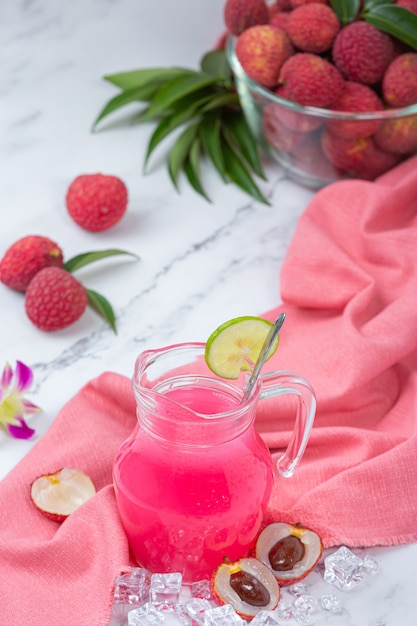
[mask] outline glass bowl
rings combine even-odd
[[[241,66],[235,53],[235,37],[229,35],[226,46],[227,59],[233,74],[242,110],[251,130],[261,147],[297,182],[314,189],[318,189],[337,180],[353,178],[373,180],[403,160],[417,153],[417,103],[404,108],[365,113],[344,113],[332,111],[328,109],[302,106],[281,97],[250,79]]]

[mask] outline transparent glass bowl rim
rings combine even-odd
[[[227,38],[226,47],[226,54],[229,65],[237,81],[242,80],[247,84],[248,88],[258,96],[270,103],[275,103],[289,110],[300,114],[328,119],[349,120],[378,120],[395,119],[417,115],[417,103],[401,108],[363,113],[351,113],[335,111],[328,109],[307,106],[303,106],[280,97],[274,93],[253,80],[246,74],[237,57],[235,51],[235,43],[237,39],[234,35],[229,34]]]

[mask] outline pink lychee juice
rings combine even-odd
[[[194,380],[188,387],[168,390],[158,398],[158,405],[151,414],[158,413],[166,423],[158,424],[159,432],[149,432],[148,426],[139,420],[139,427],[128,441],[124,443],[114,465],[114,482],[120,515],[133,553],[139,564],[153,572],[181,572],[186,583],[208,578],[225,557],[235,560],[247,555],[257,536],[272,487],[273,475],[270,453],[253,427],[253,415],[245,416],[245,426],[232,430],[230,418],[223,426],[222,418],[212,418],[220,413],[239,411],[239,397],[217,389],[197,385]],[[176,427],[169,424],[169,414],[176,415]],[[190,416],[193,422],[190,430],[190,442],[187,435]],[[199,442],[195,445],[193,432],[199,432]]]

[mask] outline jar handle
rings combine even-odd
[[[294,372],[289,371],[274,372],[266,373],[261,376],[262,382],[262,387],[260,395],[260,400],[287,394],[292,394],[298,397],[298,401],[294,427],[293,432],[285,452],[281,455],[276,464],[278,472],[285,477],[291,477],[294,472],[304,453],[311,431],[313,425],[316,412],[316,397],[313,389],[310,383],[305,379]]]

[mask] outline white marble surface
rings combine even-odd
[[[180,194],[174,191],[165,169],[163,148],[154,155],[148,175],[142,176],[144,149],[153,127],[125,125],[123,114],[98,134],[89,132],[94,117],[115,91],[100,78],[105,74],[141,67],[176,64],[193,67],[222,31],[222,0],[82,0],[0,0],[0,205],[0,255],[15,240],[27,234],[43,234],[59,242],[67,258],[84,251],[118,247],[140,254],[139,263],[127,258],[103,262],[80,271],[78,277],[88,286],[103,293],[114,305],[118,326],[117,336],[90,310],[72,327],[55,333],[43,333],[30,324],[24,313],[23,297],[0,284],[0,334],[1,362],[20,359],[34,368],[35,383],[31,399],[44,409],[29,422],[37,431],[32,441],[16,441],[0,432],[0,478],[4,477],[46,432],[63,404],[89,379],[108,369],[130,376],[136,355],[143,349],[184,340],[204,340],[221,321],[242,314],[259,314],[279,305],[279,269],[298,219],[313,193],[294,184],[276,167],[267,167],[268,181],[260,185],[272,203],[270,207],[256,203],[232,186],[224,186],[209,168],[203,174],[212,205],[198,196],[182,181]],[[346,611],[340,616],[322,616],[318,623],[345,626],[412,626],[417,623],[417,597],[415,593],[416,545],[368,550],[380,562],[381,572],[364,587],[349,594],[339,593]],[[100,234],[87,233],[76,226],[66,214],[64,199],[67,186],[78,174],[98,171],[119,175],[129,187],[130,199],[127,216],[114,229]],[[311,577],[312,589],[317,595],[329,590],[318,574]]]

